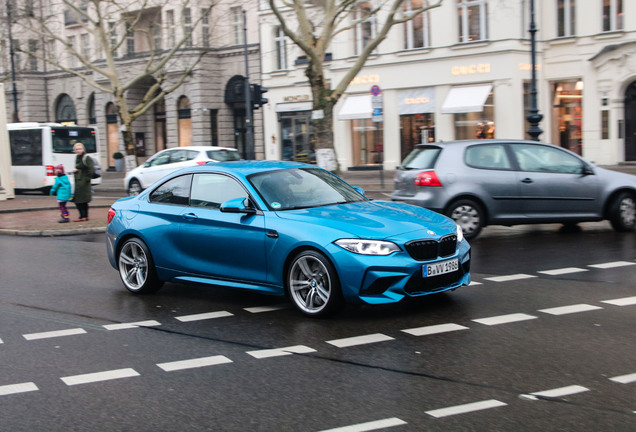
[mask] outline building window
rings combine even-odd
[[[192,128],[191,107],[189,99],[187,96],[181,96],[178,101],[177,114],[178,112],[178,132],[179,146],[188,146],[192,145]]]
[[[233,40],[234,44],[238,45],[242,45],[244,43],[243,34],[243,30],[242,32],[243,27],[242,8],[240,7],[233,7],[230,9]]]
[[[275,36],[275,42],[276,66],[277,70],[283,70],[287,69],[287,41],[286,36],[283,31],[281,26],[276,27]]]
[[[602,11],[603,23],[603,31],[615,31],[623,29],[623,4],[622,0],[603,0],[603,7]]]
[[[417,15],[412,19],[406,22],[404,26],[405,45],[405,49],[410,49],[426,47],[430,47],[430,29],[429,12],[427,11]],[[404,4],[404,15],[408,16],[412,15],[413,11],[428,5],[427,0],[406,0]]]
[[[375,122],[371,119],[355,119],[351,121],[352,146],[353,164],[358,166],[363,165],[369,165],[382,164],[383,138],[383,122]]]
[[[192,34],[192,23],[191,8],[183,8],[183,14],[182,18],[184,27],[184,37],[186,37],[185,46],[188,47],[193,47]]]
[[[82,55],[87,61],[91,61],[90,52],[90,48],[89,35],[86,33],[82,34],[81,34],[80,38],[81,42],[81,49]]]
[[[206,48],[210,48],[210,34],[209,15],[209,11],[206,9],[201,9],[201,22],[202,42],[202,46]]]
[[[68,46],[69,47],[68,54],[68,64],[69,64],[71,68],[77,67],[77,57],[72,53],[76,51],[76,43],[75,36],[69,36],[67,40]]]
[[[482,112],[454,113],[455,127],[455,139],[461,140],[464,139],[492,139],[496,137],[495,132],[495,123],[494,112],[493,95],[492,90],[485,101]]]
[[[38,69],[38,63],[37,58],[33,56],[29,56],[29,70],[32,71],[37,71]],[[28,40],[29,52],[34,53],[38,52],[38,41],[33,39]]]
[[[460,43],[470,42],[488,39],[487,22],[487,0],[458,0],[459,38]]]
[[[211,138],[210,142],[212,146],[219,146],[219,139],[218,134],[219,136],[218,117],[218,110],[213,108],[210,112],[210,126]]]
[[[174,11],[169,9],[166,13],[166,19],[168,38],[168,44],[169,44],[168,48],[172,48],[175,46],[176,42]]]
[[[134,29],[131,24],[127,22],[126,25],[126,54],[129,55],[133,55],[135,52],[135,48]]]
[[[583,103],[583,81],[565,81],[553,83],[552,132],[552,143],[558,143],[562,147],[572,151],[580,155],[582,154],[582,125],[583,115],[582,111]]]
[[[401,143],[401,161],[419,144],[426,144],[435,141],[435,126],[433,113],[422,113],[418,114],[400,115]]]
[[[113,57],[117,57],[117,33],[116,26],[115,22],[108,22],[108,27],[109,31],[108,33],[110,49]]]
[[[365,2],[358,5],[355,11],[354,20],[357,22],[355,26],[355,44],[356,54],[360,54],[366,45],[368,45],[375,36],[376,35],[375,16],[371,14],[373,9],[371,3]]]
[[[159,23],[155,23],[151,25],[152,29],[153,39],[153,45],[152,49],[157,53],[161,51],[162,49],[162,33],[161,24]]]
[[[567,37],[575,35],[575,0],[557,0],[557,37]]]

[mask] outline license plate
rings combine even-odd
[[[457,258],[449,260],[435,263],[431,264],[423,265],[423,277],[430,277],[444,274],[453,272],[458,270],[459,266],[459,262]]]

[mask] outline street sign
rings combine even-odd
[[[381,91],[380,87],[377,85],[373,85],[370,91],[373,96],[377,96],[380,95]]]

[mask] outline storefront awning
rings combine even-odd
[[[488,97],[492,89],[492,84],[485,84],[483,85],[465,86],[453,87],[448,94],[442,107],[442,113],[458,113],[481,112]]]
[[[403,90],[398,90],[398,107],[400,115],[431,113],[435,113],[435,90],[432,86],[427,88],[422,88]]]
[[[288,103],[277,103],[276,106],[275,111],[280,113],[281,112],[309,111],[313,109],[312,102],[290,102]]]
[[[337,116],[338,120],[343,120],[366,119],[372,118],[372,102],[371,95],[356,95],[352,96],[347,96]]]

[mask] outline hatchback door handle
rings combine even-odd
[[[192,213],[189,213],[182,215],[183,218],[190,221],[198,219],[198,216],[196,214]]]
[[[530,178],[526,178],[521,181],[522,182],[528,184],[533,182],[534,181]]]

